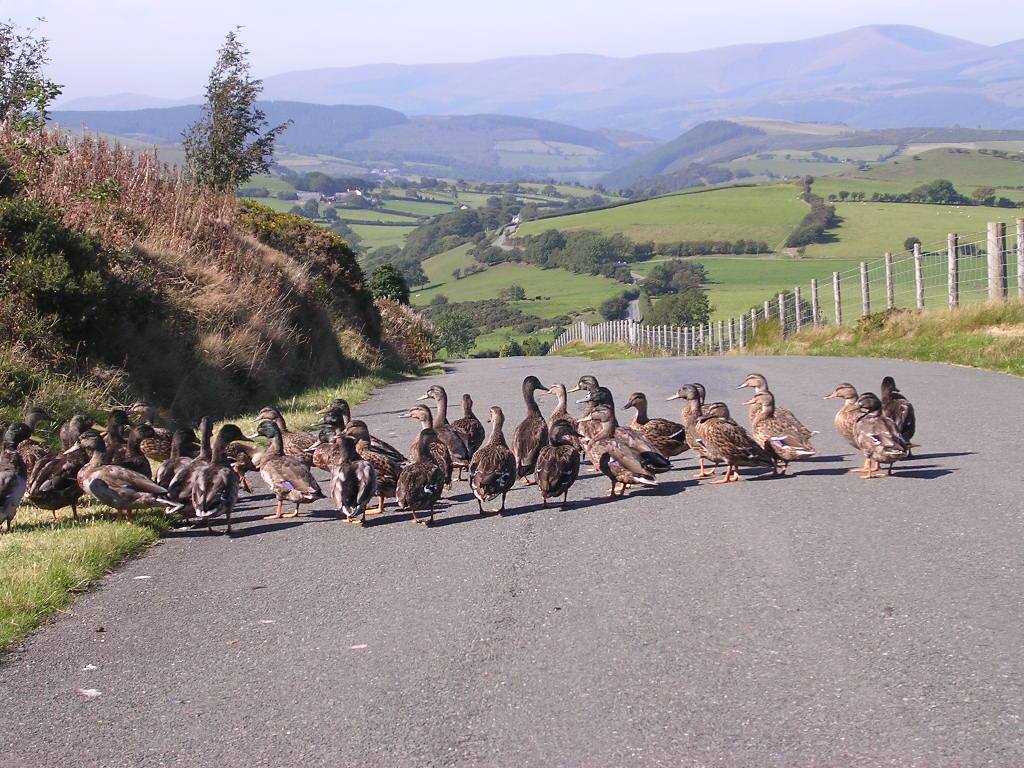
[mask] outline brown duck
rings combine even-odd
[[[389,452],[379,450],[373,446],[367,425],[362,420],[353,420],[347,424],[344,433],[355,440],[357,454],[372,465],[377,475],[377,484],[378,508],[374,514],[383,514],[386,498],[395,498],[398,480],[403,466],[406,462],[397,462]]]
[[[855,437],[855,424],[860,415],[860,409],[857,401],[859,396],[857,391],[853,385],[848,383],[840,383],[830,395],[824,397],[824,399],[841,399],[845,401],[834,418],[835,427],[841,436],[854,448],[858,448]]]
[[[563,497],[562,506],[566,505],[568,492],[579,477],[580,465],[580,453],[578,448],[580,437],[567,420],[556,420],[549,430],[549,444],[541,449],[537,459],[536,472],[537,487],[541,494],[543,505],[547,507],[549,498]]]
[[[624,411],[634,407],[636,413],[630,425],[631,429],[642,434],[655,449],[663,455],[668,458],[678,455],[690,448],[685,438],[685,430],[684,425],[667,419],[648,417],[648,402],[645,394],[641,392],[633,392],[625,404]]]
[[[712,485],[735,482],[741,479],[738,470],[739,466],[757,466],[774,467],[775,463],[774,456],[770,454],[749,435],[746,430],[733,421],[725,404],[719,401],[708,406],[708,414],[698,419],[695,429],[698,444],[714,462],[728,464],[724,478],[712,481]]]
[[[804,438],[790,430],[790,424],[775,417],[775,406],[774,397],[771,392],[763,391],[742,404],[751,407],[752,433],[755,441],[776,458],[775,469],[776,473],[785,473],[790,462],[809,459],[815,455],[815,451],[809,439]]]
[[[507,493],[514,487],[517,477],[517,466],[515,456],[508,446],[503,435],[504,415],[500,407],[493,405],[490,409],[489,420],[491,427],[491,434],[485,445],[476,452],[469,466],[470,486],[477,501],[480,514],[491,513],[502,514],[505,510]],[[500,496],[502,505],[496,510],[488,510],[482,505]]]
[[[427,525],[433,523],[435,506],[441,496],[444,485],[444,473],[433,456],[432,445],[439,440],[434,428],[424,428],[413,446],[410,456],[410,463],[402,468],[396,490],[396,495],[399,507],[411,512],[415,523]],[[421,511],[427,511],[430,515],[425,519],[421,519],[416,513]]]

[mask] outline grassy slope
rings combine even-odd
[[[877,259],[885,252],[899,253],[904,250],[903,243],[910,236],[918,237],[927,246],[944,247],[947,232],[960,232],[962,242],[967,242],[972,236],[983,235],[989,221],[1012,221],[1020,212],[1015,210],[974,206],[952,206],[859,202],[836,203],[837,214],[842,218],[841,224],[829,232],[836,238],[836,242],[812,245],[806,248],[805,255],[811,258]]]
[[[1002,305],[981,305],[952,310],[922,312],[904,311],[872,316],[869,322],[860,324],[857,329],[829,327],[808,330],[782,341],[773,335],[767,338],[760,336],[746,351],[751,354],[787,354],[890,358],[966,365],[1024,376],[1024,303],[1012,301]]]
[[[827,291],[832,271],[841,271],[858,266],[856,261],[825,259],[802,259],[763,257],[721,257],[695,258],[706,267],[708,278],[707,289],[709,298],[714,308],[713,319],[729,319],[745,312],[754,306],[758,306],[780,291],[791,290],[796,284],[807,290],[811,278],[818,278],[822,292]],[[646,274],[656,262],[633,266],[635,272]]]
[[[766,186],[723,188],[705,192],[676,194],[593,212],[574,214],[529,222],[520,227],[519,235],[537,234],[549,229],[572,230],[595,230],[609,235],[621,232],[634,240],[663,242],[712,239],[718,240],[753,239],[766,241],[773,246],[780,244],[807,212],[807,207],[799,198],[795,187],[788,184]]]
[[[595,310],[600,301],[623,292],[625,286],[619,282],[599,276],[581,275],[558,269],[543,270],[530,265],[514,264],[501,264],[457,281],[449,273],[465,259],[449,252],[427,260],[423,265],[428,275],[435,274],[440,281],[416,292],[411,299],[414,305],[426,305],[436,294],[443,294],[453,301],[468,301],[495,298],[501,288],[514,284],[522,286],[531,300],[516,303],[525,313],[544,318],[551,318],[562,314]],[[439,268],[435,259],[441,260],[444,268]]]
[[[71,602],[76,594],[124,560],[153,544],[168,527],[168,519],[161,513],[147,512],[137,515],[134,523],[116,522],[110,516],[110,509],[100,506],[81,508],[81,518],[74,522],[68,510],[61,510],[56,524],[50,512],[22,504],[11,533],[0,535],[0,650],[4,649]],[[291,429],[304,429],[319,419],[316,412],[334,397],[344,397],[353,405],[365,400],[376,387],[400,378],[398,374],[383,371],[346,380],[335,385],[316,388],[277,404]],[[255,425],[251,413],[231,419],[246,430]],[[430,368],[421,373],[430,374],[436,369]]]
[[[852,171],[844,175],[872,180],[905,182],[914,185],[938,179],[949,179],[956,185],[965,187],[961,192],[969,192],[971,187],[984,186],[1019,186],[1024,184],[1024,161],[998,157],[972,150],[962,151],[951,149],[934,149],[914,155],[905,155],[862,171]]]

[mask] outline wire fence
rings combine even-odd
[[[679,355],[714,354],[745,347],[756,330],[767,322],[775,322],[782,338],[809,327],[829,325],[853,325],[863,317],[889,309],[940,309],[1024,297],[1024,219],[1018,219],[1012,239],[1005,223],[989,223],[986,231],[967,235],[949,234],[945,241],[914,245],[914,249],[859,263],[859,267],[811,280],[809,284],[776,294],[738,317],[689,326],[652,325],[627,319],[591,324],[582,321],[572,325],[552,343],[552,353],[569,343],[623,343],[635,348]]]

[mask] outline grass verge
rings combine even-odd
[[[827,327],[807,330],[783,340],[771,333],[757,334],[744,352],[751,354],[873,357],[957,364],[1024,376],[1024,303],[1011,301],[1000,305],[980,305],[951,310],[919,312],[907,310],[893,310],[868,316],[851,328]]]
[[[16,642],[54,613],[66,607],[93,582],[109,572],[121,563],[152,545],[173,523],[160,511],[144,511],[136,515],[132,523],[114,521],[110,508],[99,505],[80,507],[80,519],[74,521],[69,510],[59,510],[56,520],[50,511],[23,504],[18,511],[14,527],[10,533],[0,534],[0,652]],[[277,404],[291,429],[304,429],[318,419],[317,411],[335,397],[343,397],[354,405],[365,400],[376,387],[399,380],[404,374],[387,371],[378,371],[371,374],[352,378],[334,385],[317,387]],[[231,419],[246,428],[253,422],[251,414],[242,414]],[[431,375],[440,371],[440,365],[434,364],[420,371],[419,375]]]
[[[660,357],[670,356],[666,351],[650,347],[642,347],[636,348],[620,343],[603,343],[588,345],[582,342],[573,342],[559,349],[553,354],[560,356],[583,357],[593,360],[632,359]]]

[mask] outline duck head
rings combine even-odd
[[[859,396],[856,402],[858,409],[863,413],[867,414],[881,412],[882,408],[882,403],[878,396],[871,392],[867,392]]]
[[[126,410],[128,415],[132,417],[136,417],[143,422],[153,424],[156,416],[156,408],[148,401],[142,400],[131,403]]]
[[[763,414],[769,417],[774,414],[775,404],[775,399],[771,392],[765,391],[756,394],[748,400],[743,402],[742,405],[747,406],[757,406]]]
[[[758,392],[767,390],[767,383],[765,378],[762,374],[756,373],[750,373],[738,387],[738,389],[749,388],[753,388]]]
[[[858,392],[852,384],[846,383],[841,383],[835,387],[835,388],[831,394],[824,397],[823,399],[843,399],[849,401],[855,401],[858,397]]]
[[[358,442],[363,441],[370,442],[370,434],[367,426],[365,422],[361,420],[351,420],[345,428],[344,433]],[[402,417],[406,417],[403,413]]]
[[[80,434],[74,445],[64,452],[66,454],[72,454],[80,449],[85,451],[90,454],[102,453],[106,451],[106,445],[101,435],[93,429],[87,429]]]
[[[676,393],[665,400],[670,401],[678,399],[693,400],[698,400],[699,396],[694,384],[688,384],[678,389]]]
[[[556,446],[563,445],[574,445],[574,439],[581,439],[584,437],[578,432],[566,421],[556,421],[550,430],[549,439],[551,444]]]
[[[598,380],[593,375],[585,375],[580,377],[577,384],[575,386],[568,390],[569,393],[583,390],[587,391],[591,391],[599,386]]]
[[[272,440],[276,437],[280,436],[280,430],[275,421],[270,419],[263,419],[259,424],[255,434],[251,437],[254,438],[260,436],[265,437]]]
[[[32,435],[32,429],[26,424],[22,422],[14,422],[8,426],[4,433],[3,440],[3,446],[5,449],[12,450],[26,440],[30,439]]]
[[[644,393],[640,392],[631,393],[626,403],[623,407],[623,410],[627,410],[631,408],[646,408],[647,404],[647,399]]]

